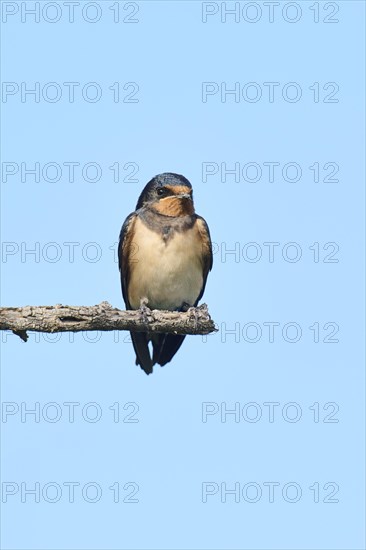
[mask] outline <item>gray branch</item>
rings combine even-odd
[[[129,310],[125,311],[114,308],[107,302],[93,306],[64,306],[59,304],[51,306],[0,307],[0,330],[11,330],[26,342],[28,338],[27,331],[31,331],[51,333],[62,332],[97,331],[104,331],[125,330],[137,332],[164,333],[192,335],[197,334],[208,334],[217,330],[205,304],[195,308],[191,308],[186,312],[176,312],[144,309],[135,311]]]

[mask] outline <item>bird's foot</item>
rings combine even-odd
[[[194,307],[189,307],[187,311],[189,314],[190,319],[193,323],[195,332],[197,330],[199,318],[199,315],[196,308]]]
[[[139,310],[143,323],[147,326],[148,326],[150,322],[154,321],[154,317],[153,316],[152,311],[147,305],[148,301],[147,298],[142,298],[140,301],[140,306]]]

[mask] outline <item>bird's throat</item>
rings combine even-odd
[[[151,206],[151,209],[160,214],[165,216],[174,217],[180,217],[194,214],[194,208],[193,201],[187,198],[177,197],[167,197],[158,201]]]

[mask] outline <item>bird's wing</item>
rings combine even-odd
[[[133,243],[134,226],[137,216],[136,211],[127,217],[122,227],[120,234],[118,250],[119,267],[121,280],[122,293],[127,309],[131,309],[128,297],[128,288],[130,276],[130,264],[133,259],[133,255],[135,252],[136,243]],[[151,374],[153,365],[148,346],[149,339],[146,333],[135,333],[131,332],[131,337],[136,356],[136,362],[147,374]]]
[[[201,291],[194,305],[196,306],[203,295],[205,289],[208,273],[212,269],[213,261],[212,246],[210,234],[208,226],[206,222],[202,217],[197,215],[197,219],[196,224],[201,237],[202,247],[202,257],[201,255],[203,274],[203,283]]]
[[[136,213],[134,212],[128,216],[122,226],[119,238],[118,254],[119,266],[121,281],[122,292],[125,303],[127,309],[131,309],[128,298],[128,286],[130,275],[130,270],[131,252],[133,252],[133,227],[137,217]]]

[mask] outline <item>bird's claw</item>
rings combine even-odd
[[[193,321],[194,326],[194,330],[196,331],[198,326],[199,315],[196,308],[194,307],[189,307],[187,311],[189,314],[190,320]]]
[[[142,298],[140,301],[140,306],[139,311],[143,322],[147,327],[154,319],[154,318],[152,314],[152,310],[147,306],[148,301],[147,298]]]

